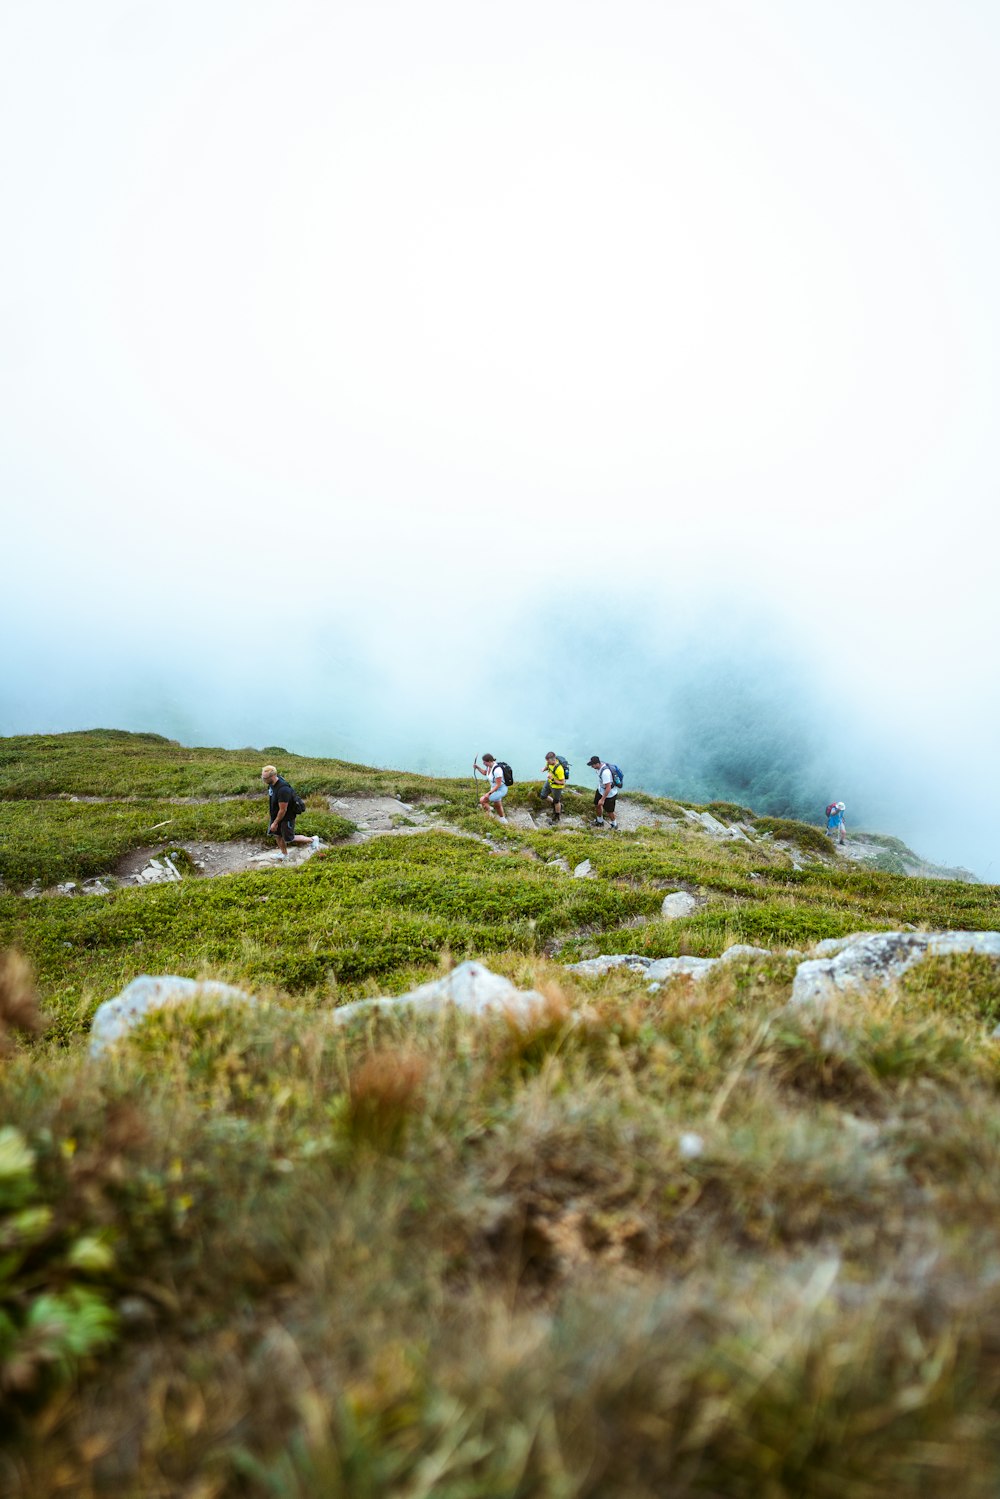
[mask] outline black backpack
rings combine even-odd
[[[512,770],[509,764],[502,761],[497,762],[503,773],[504,781],[507,786],[511,786],[514,782],[514,778]]]
[[[306,810],[306,804],[301,795],[293,790],[290,803],[290,811],[293,816],[298,816],[303,814]]]

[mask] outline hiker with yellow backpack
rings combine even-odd
[[[559,823],[562,813],[562,796],[568,780],[569,765],[565,758],[552,752],[547,752],[545,756],[545,764],[543,772],[545,780],[539,792],[540,799],[551,807],[550,820],[553,824]]]

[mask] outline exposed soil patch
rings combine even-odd
[[[400,834],[424,830],[429,827],[443,825],[417,806],[388,796],[378,797],[359,795],[330,796],[327,801],[330,811],[353,822],[357,831],[346,841],[350,843],[362,843],[377,835]]]
[[[136,884],[141,871],[166,848],[182,848],[187,852],[203,876],[210,877],[266,869],[272,867],[292,867],[306,862],[313,854],[312,847],[300,845],[290,846],[286,861],[275,860],[276,844],[266,848],[260,842],[248,841],[215,842],[211,841],[178,841],[149,846],[131,851],[120,859],[114,869],[114,879],[125,884]]]

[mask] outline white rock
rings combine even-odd
[[[172,975],[150,976],[141,974],[115,997],[103,1003],[96,1012],[91,1027],[90,1054],[95,1057],[120,1040],[149,1014],[164,1009],[195,1002],[209,1006],[224,1006],[234,1003],[257,1004],[256,998],[235,987],[215,981],[199,981]]]
[[[684,1160],[690,1160],[698,1158],[703,1154],[705,1147],[703,1137],[694,1132],[684,1132],[680,1135],[678,1143],[680,1156]]]
[[[752,841],[740,827],[734,824],[730,824],[728,828],[728,836],[733,840],[748,843]]]
[[[709,812],[705,812],[700,815],[700,821],[705,830],[714,836],[728,836],[728,829]]]
[[[333,1011],[333,1019],[337,1024],[368,1014],[414,1010],[422,1014],[439,1014],[451,1009],[478,1017],[501,1016],[525,1026],[546,1012],[546,1000],[534,990],[520,991],[508,980],[493,973],[483,965],[474,961],[465,961],[440,979],[428,982],[405,994],[352,1003]]]
[[[811,950],[811,956],[817,958],[832,957],[851,945],[878,934],[871,931],[854,932],[844,937],[824,939],[814,944]]]
[[[573,873],[574,878],[595,878],[590,859],[585,859],[574,868]]]
[[[687,916],[697,909],[699,903],[695,897],[686,891],[669,892],[664,898],[661,907],[661,916],[666,919],[679,919]]]
[[[771,957],[770,950],[746,944],[735,944],[724,952],[718,960],[721,963],[746,958]]]
[[[68,881],[56,885],[56,893],[65,896],[70,896],[75,894],[77,887],[75,881]]]
[[[647,957],[633,954],[620,954],[616,955],[604,955],[567,965],[567,971],[578,973],[588,976],[599,976],[620,967],[626,967],[633,971],[645,972],[653,961]]]
[[[699,980],[707,976],[718,960],[718,959],[687,956],[660,958],[652,962],[646,971],[647,979],[651,982],[656,981],[661,982],[680,976],[686,976]]]
[[[136,877],[138,883],[145,885],[181,881],[181,875],[168,856],[161,860],[153,857],[141,872]]]
[[[570,867],[568,861],[561,856],[554,859],[547,861],[546,867],[556,868],[566,873],[570,873]]]
[[[839,994],[853,993],[872,985],[884,985],[897,978],[925,957],[961,953],[976,953],[1000,959],[1000,932],[952,932],[936,933],[891,932],[865,935],[843,947],[835,956],[815,958],[798,964],[789,1005],[824,1004]]]

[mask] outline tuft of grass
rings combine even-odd
[[[830,840],[822,830],[808,824],[785,818],[763,817],[755,819],[758,832],[769,833],[774,837],[793,844],[805,853],[825,859],[830,859],[832,852]]]

